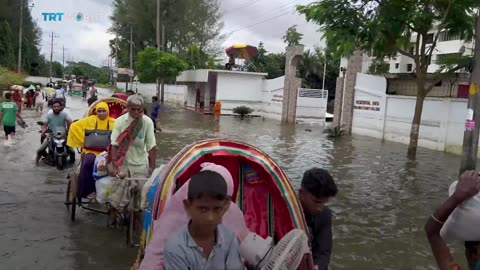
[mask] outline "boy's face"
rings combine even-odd
[[[223,200],[219,200],[205,196],[203,197],[191,200],[185,200],[184,205],[187,212],[191,218],[192,221],[196,226],[200,226],[208,230],[216,228],[216,226],[222,222],[222,218],[228,207],[231,199]]]
[[[311,215],[315,215],[321,212],[324,206],[328,203],[330,198],[319,198],[314,196],[314,195],[307,191],[301,188],[299,191],[299,198],[301,202],[303,208],[307,213]]]

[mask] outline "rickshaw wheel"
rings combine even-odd
[[[128,210],[128,214],[127,225],[126,235],[127,239],[127,245],[130,247],[138,247],[140,243],[141,233],[139,235],[139,228],[141,228],[142,223],[140,217],[141,219],[141,212],[140,212],[133,210]]]
[[[70,217],[72,222],[75,221],[76,208],[77,204],[77,190],[76,186],[77,176],[73,174],[69,175],[69,180],[67,188],[66,201],[66,203],[67,209],[69,205],[70,207]],[[75,183],[73,182],[71,181],[75,181]]]
[[[68,209],[71,203],[70,201],[71,185],[71,179],[69,179],[66,192],[66,198],[65,205],[67,208]]]
[[[72,200],[71,207],[71,221],[73,222],[75,221],[76,207],[77,198],[76,197]]]

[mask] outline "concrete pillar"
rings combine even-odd
[[[340,121],[340,112],[342,95],[344,82],[344,77],[338,77],[336,81],[335,101],[334,104],[334,113],[333,126],[338,127],[336,126],[341,126]]]
[[[334,121],[334,126],[340,126],[349,134],[351,134],[353,116],[353,112],[355,92],[355,88],[357,73],[362,73],[363,59],[363,53],[360,51],[355,51],[350,57],[348,61],[348,67],[347,65],[346,70],[345,87],[344,84],[344,78],[342,77],[337,78],[337,82],[335,98]],[[342,104],[342,92],[345,91],[343,94],[343,107]],[[342,106],[343,108],[342,112],[340,113]]]
[[[210,109],[210,97],[211,95],[210,86],[207,82],[205,85],[204,104],[204,110],[206,109],[208,112]]]
[[[304,52],[304,46],[293,46],[286,48],[286,56],[285,75],[284,84],[283,99],[282,118],[282,122],[291,123],[295,123],[296,117],[297,100],[298,90],[301,86],[301,79],[296,77],[297,71],[297,66]]]

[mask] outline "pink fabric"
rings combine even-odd
[[[186,213],[183,206],[183,201],[187,199],[188,189],[188,184],[190,180],[188,180],[170,199],[166,204],[163,212],[158,220],[154,221],[153,234],[151,241],[146,248],[145,256],[140,266],[139,270],[164,270],[163,251],[165,242],[181,227],[188,222],[189,218]],[[223,218],[223,224],[235,233],[239,240],[243,239],[249,232],[248,228],[243,217],[243,213],[236,204],[232,202],[229,208]],[[226,181],[228,189],[227,190],[228,195],[232,196],[234,189],[234,184],[233,179],[230,173],[225,167],[212,163],[202,163],[202,171],[207,170],[219,173]]]

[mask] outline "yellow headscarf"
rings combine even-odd
[[[96,125],[97,130],[112,130],[114,126],[115,119],[109,116],[105,120],[101,120],[97,115],[92,115],[75,122],[71,124],[68,134],[67,145],[73,148],[82,148],[84,143],[85,133],[86,130],[94,130]],[[107,103],[103,102],[99,102],[96,106],[96,110],[103,109],[109,112],[109,108]],[[82,154],[92,153],[98,156],[99,152],[94,151],[90,150],[82,149]]]

